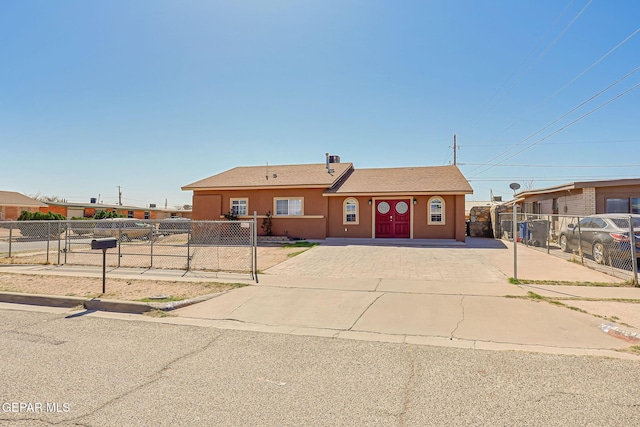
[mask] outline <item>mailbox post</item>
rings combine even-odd
[[[102,271],[103,275],[102,288],[102,294],[106,293],[106,253],[107,249],[117,247],[117,239],[113,238],[102,238],[98,239],[93,239],[91,242],[91,249],[96,250],[101,249],[103,252],[103,267]]]

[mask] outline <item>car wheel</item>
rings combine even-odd
[[[599,242],[595,242],[592,249],[592,254],[595,262],[599,264],[605,264],[605,260],[606,256],[605,252],[605,248],[603,244]]]
[[[570,252],[570,250],[567,239],[567,236],[563,234],[563,235],[560,236],[560,247],[563,252]]]

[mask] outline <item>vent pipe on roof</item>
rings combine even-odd
[[[325,152],[326,160],[326,168],[328,173],[332,174],[335,170],[330,167],[330,164],[335,163],[340,163],[340,157],[336,155],[331,155],[327,152],[326,154]]]

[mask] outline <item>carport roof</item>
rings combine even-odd
[[[457,166],[434,166],[428,167],[379,168],[354,170],[343,182],[333,188],[326,191],[324,195],[346,195],[351,194],[355,195],[362,194],[370,195],[399,194],[473,194],[472,188]]]

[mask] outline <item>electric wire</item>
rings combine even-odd
[[[493,109],[498,103],[515,89],[524,77],[546,54],[561,38],[577,20],[586,10],[592,2],[594,0],[589,0],[588,2],[578,13],[563,29],[560,33],[545,49],[542,53],[538,55],[534,61],[509,88],[506,92],[502,94],[498,100],[490,107],[487,113]]]
[[[487,165],[517,148],[532,138],[560,121],[569,115],[601,95],[615,86],[635,73],[640,70],[640,65],[624,76],[589,98],[580,104],[558,118],[532,134],[523,140],[512,146],[498,155],[492,158],[486,162]],[[606,105],[612,101],[620,97],[621,96],[617,96],[603,105]],[[478,166],[468,173],[472,173],[476,170],[482,167]],[[519,151],[517,154],[521,153],[523,151]],[[603,107],[599,107],[595,110],[602,108]],[[512,156],[507,159],[513,158]],[[628,92],[622,92],[625,94]],[[478,173],[485,172],[482,171]]]
[[[620,165],[544,165],[522,164],[495,164],[490,166],[511,167],[516,167],[520,168],[524,167],[539,168],[572,168],[570,169],[579,168],[587,169],[592,168],[625,168],[640,167],[640,164]],[[483,165],[478,163],[457,163],[460,165]]]
[[[640,32],[640,27],[632,33],[601,57],[576,76],[547,98],[541,103],[532,109],[528,111],[513,123],[503,130],[501,133],[502,134],[520,122],[528,115],[538,110],[556,96],[572,84],[619,48],[639,32]]]
[[[561,13],[554,21],[545,32],[538,40],[525,57],[515,69],[496,91],[490,98],[488,102],[490,103],[502,90],[507,84],[517,73],[522,67],[525,63],[532,55],[533,53],[565,14],[574,2],[576,0],[571,0],[569,3]],[[504,96],[502,96],[493,104],[485,111],[484,115],[480,117],[480,121],[495,107]]]
[[[558,142],[548,143],[551,145],[572,145],[595,144],[606,144],[617,143],[636,142],[640,142],[640,139],[626,139],[624,140],[611,140],[589,141],[582,141],[562,142]],[[506,143],[504,144],[467,144],[466,147],[470,148],[493,147],[508,146],[512,146],[513,144]],[[481,162],[477,165],[483,165]]]
[[[481,173],[483,173],[504,162],[541,143],[552,136],[566,129],[581,120],[601,109],[608,105],[614,101],[640,87],[640,83],[635,85],[607,101],[599,106],[579,117],[565,125],[548,135],[525,147],[519,151],[497,163],[497,164],[489,166],[488,168],[478,173],[473,176],[476,176]]]

